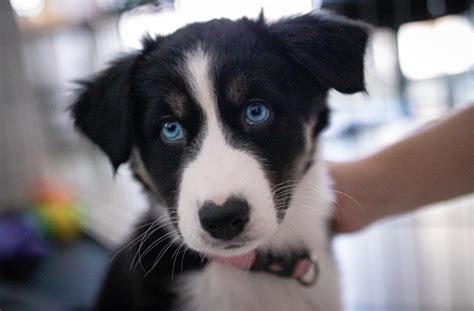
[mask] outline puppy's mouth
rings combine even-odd
[[[240,241],[220,242],[208,243],[208,249],[205,253],[212,257],[231,257],[244,255],[255,250],[259,245],[258,241],[254,240],[246,240],[244,241]]]
[[[232,244],[225,246],[224,245],[224,249],[236,249],[244,247],[246,245],[243,243],[239,243],[237,244]]]
[[[249,269],[254,264],[259,244],[257,241],[251,240],[247,240],[243,241],[234,241],[228,242],[224,245],[220,243],[218,245],[214,244],[214,243],[210,245],[210,250],[202,253],[205,257],[211,260],[219,262],[226,265],[234,267],[240,269]]]

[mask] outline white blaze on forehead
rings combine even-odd
[[[205,117],[201,146],[197,155],[184,169],[179,189],[178,208],[179,226],[184,238],[188,245],[200,251],[205,251],[207,246],[201,237],[206,235],[200,225],[198,214],[199,209],[205,201],[213,201],[218,204],[222,204],[229,196],[239,196],[247,200],[251,209],[250,221],[244,234],[251,239],[264,240],[270,238],[276,229],[277,221],[270,186],[263,169],[256,157],[250,152],[234,148],[226,141],[218,111],[218,106],[212,76],[212,72],[214,64],[212,55],[200,47],[186,55],[183,73],[191,91],[191,95],[201,108]],[[216,250],[207,249],[212,252]]]
[[[184,73],[187,78],[188,85],[190,86],[192,93],[191,94],[204,111],[208,120],[212,122],[217,121],[216,108],[216,100],[213,83],[211,75],[212,65],[212,56],[204,51],[201,47],[199,47],[186,55]]]

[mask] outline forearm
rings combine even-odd
[[[360,204],[361,208],[356,205],[351,198],[339,193],[336,200],[343,210],[339,214],[346,213],[342,218],[342,231],[351,231],[361,228],[370,223],[384,217],[409,211],[421,206],[451,198],[474,191],[474,105],[442,121],[424,128],[413,135],[373,155],[359,161],[348,163],[334,164],[330,167],[335,183],[335,189],[349,195]],[[347,217],[354,217],[355,221],[351,224]]]

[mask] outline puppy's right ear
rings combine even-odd
[[[82,83],[82,89],[77,99],[72,106],[72,116],[78,129],[104,152],[109,158],[114,168],[117,169],[119,165],[127,161],[130,156],[133,144],[133,106],[130,94],[130,75],[137,56],[136,54],[126,56],[117,60],[107,69],[91,81]]]

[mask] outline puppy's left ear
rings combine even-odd
[[[328,88],[333,88],[343,93],[353,93],[365,90],[364,75],[364,57],[370,30],[368,25],[345,18],[327,13],[310,13],[300,16],[281,20],[269,26],[270,32],[278,37],[283,43],[288,53],[295,61],[308,70],[321,85]]]

